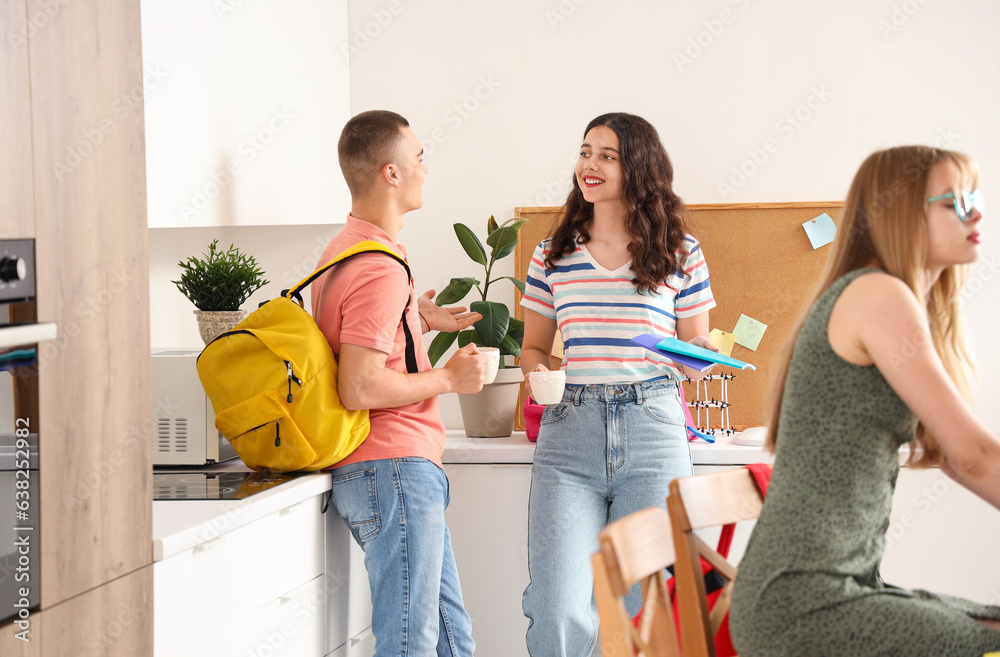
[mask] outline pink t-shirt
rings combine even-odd
[[[423,343],[416,293],[402,266],[388,255],[372,253],[355,256],[331,269],[312,284],[312,300],[313,316],[339,359],[341,343],[376,349],[388,355],[386,367],[405,373],[405,340],[401,319],[408,297],[413,295],[406,317],[414,342],[419,372],[432,368]],[[350,455],[332,466],[336,467],[362,461],[404,457],[423,457],[441,466],[445,435],[436,396],[423,401],[399,407],[370,410],[371,431],[367,439]],[[328,245],[317,266],[321,266],[357,242],[373,239],[406,257],[406,252],[380,228],[349,215],[346,226]]]

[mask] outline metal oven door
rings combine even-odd
[[[0,625],[8,621],[27,618],[29,609],[38,607],[40,592],[40,528],[38,520],[39,494],[37,435],[30,433],[22,425],[12,434],[0,434]]]

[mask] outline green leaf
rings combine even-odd
[[[474,301],[470,306],[470,310],[482,314],[483,319],[475,323],[474,327],[480,339],[482,346],[499,347],[508,330],[510,317],[509,310],[506,305],[497,302],[485,301]]]
[[[508,275],[500,278],[510,280],[521,293],[523,295],[525,291],[525,283],[517,278],[509,276]]]
[[[448,285],[438,294],[435,303],[439,306],[455,303],[463,299],[472,287],[479,284],[478,279],[465,277],[466,278],[452,278]]]
[[[524,329],[524,321],[516,318],[512,317],[508,329],[508,336],[519,344],[523,341]]]
[[[517,240],[517,231],[510,226],[507,226],[500,229],[493,234],[496,238],[493,245],[492,259],[495,261],[503,258],[512,253],[516,246]]]
[[[498,225],[493,215],[491,215],[488,221],[488,237],[492,235],[495,230],[496,232]]]
[[[439,333],[432,341],[428,349],[428,356],[432,366],[435,365],[440,358],[451,346],[455,341],[458,336],[458,332],[451,332],[447,333]]]
[[[477,344],[477,345],[481,344],[475,331],[470,329],[469,329],[458,332],[458,346],[461,348],[471,343]]]
[[[509,336],[505,336],[499,346],[502,352],[510,354],[518,358],[520,357],[521,349],[520,344]]]
[[[486,265],[486,252],[480,241],[470,229],[462,224],[456,223],[453,227],[462,246],[471,259],[481,265]]]

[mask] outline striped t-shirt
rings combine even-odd
[[[525,293],[520,303],[523,307],[555,320],[562,336],[564,352],[561,368],[566,370],[568,384],[606,384],[656,380],[672,376],[683,378],[682,371],[669,360],[630,342],[631,337],[645,333],[655,333],[668,337],[675,336],[676,319],[694,316],[707,311],[716,305],[710,286],[708,269],[698,241],[687,234],[682,248],[678,253],[680,271],[674,273],[651,294],[637,292],[633,283],[634,274],[629,263],[614,271],[607,271],[592,257],[584,244],[578,244],[574,252],[559,260],[555,269],[546,269],[544,263],[550,248],[550,239],[543,240],[535,249],[528,269]]]

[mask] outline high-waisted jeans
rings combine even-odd
[[[691,456],[676,382],[664,381],[615,385],[567,386],[561,403],[545,407],[535,452],[529,501],[528,552],[530,583],[523,596],[523,612],[530,619],[526,643],[531,657],[589,657],[597,640],[598,621],[592,595],[593,579],[590,557],[598,549],[597,534],[606,524],[650,505],[664,507],[670,480],[692,474]],[[639,587],[634,587],[625,600],[630,615],[638,612],[640,601]]]

